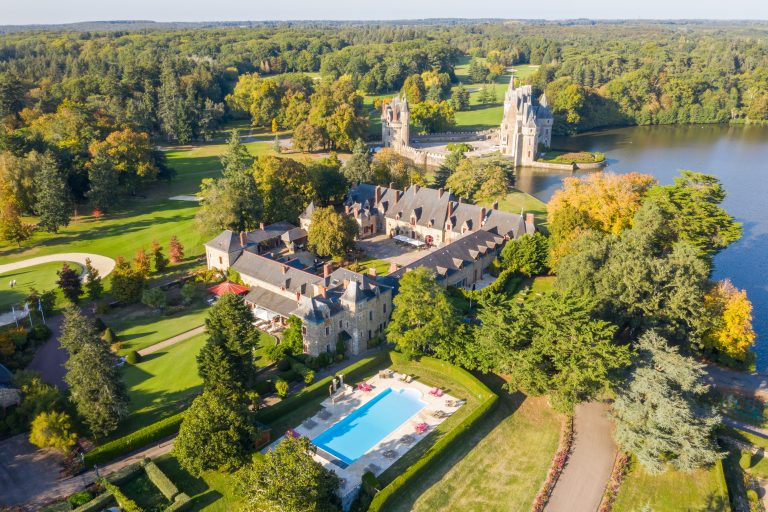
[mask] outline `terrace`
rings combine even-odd
[[[342,481],[340,493],[345,504],[351,502],[358,490],[363,474],[368,471],[378,476],[393,464],[463,405],[464,401],[398,373],[386,369],[366,381],[368,386],[351,387],[347,384],[340,385],[338,390],[322,402],[320,411],[287,434],[307,437],[318,445],[314,458],[325,467],[334,471]],[[385,404],[386,399],[392,403]]]

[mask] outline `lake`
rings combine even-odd
[[[715,257],[714,279],[729,277],[738,288],[746,289],[753,304],[754,327],[758,335],[756,347],[758,370],[768,371],[768,127],[713,125],[691,125],[618,128],[554,140],[553,145],[556,149],[599,151],[605,153],[608,164],[607,170],[618,173],[641,172],[653,175],[663,184],[670,184],[681,168],[717,175],[722,182],[728,195],[723,206],[743,224],[743,238]],[[549,200],[567,174],[522,167],[517,180],[517,187],[545,201]]]

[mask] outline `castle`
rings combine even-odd
[[[538,156],[540,147],[549,147],[551,142],[553,119],[545,94],[541,96],[537,104],[534,104],[532,86],[527,85],[515,87],[513,74],[505,94],[503,116],[500,128],[490,134],[478,133],[453,134],[449,140],[455,142],[489,139],[497,143],[502,155],[511,158],[516,166],[531,165]],[[410,142],[410,113],[407,99],[403,96],[396,96],[382,107],[382,147],[390,147],[399,153],[416,161],[431,164],[438,164],[445,156],[414,148]],[[436,140],[442,134],[435,134],[429,137]]]

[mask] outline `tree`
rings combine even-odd
[[[247,460],[258,430],[250,422],[247,409],[239,397],[235,398],[215,390],[206,389],[192,403],[185,415],[174,443],[173,452],[182,467],[193,475],[198,476],[205,470],[217,470],[232,471],[242,466]]]
[[[411,120],[419,133],[431,133],[447,131],[456,124],[454,111],[447,101],[436,102],[431,100],[427,100],[411,107]]]
[[[345,199],[349,190],[349,182],[341,170],[343,164],[333,152],[329,156],[318,160],[314,160],[308,163],[308,169],[315,194],[315,199],[316,203],[322,206],[341,204]]]
[[[726,197],[726,193],[716,176],[689,171],[681,171],[681,176],[676,178],[673,185],[651,187],[648,193],[648,200],[657,204],[664,213],[667,220],[673,227],[678,239],[689,243],[707,255],[713,256],[741,237],[741,225],[720,206]]]
[[[180,293],[185,304],[190,304],[197,296],[197,288],[194,282],[188,281],[181,287]]]
[[[275,135],[272,146],[273,152],[276,154],[281,154],[282,152],[282,148],[280,140],[278,135]]]
[[[252,126],[266,126],[271,125],[271,121],[278,117],[281,104],[282,91],[279,85],[273,80],[260,77],[257,73],[240,75],[237,83],[232,94],[226,100],[234,107],[250,114]]]
[[[40,448],[52,448],[64,453],[66,453],[75,443],[77,436],[72,430],[71,420],[68,414],[64,412],[50,411],[52,412],[42,412],[32,421],[29,442]]]
[[[472,83],[476,84],[485,82],[488,76],[488,69],[480,60],[476,59],[472,59],[469,66],[468,71],[469,77]]]
[[[241,379],[242,376],[238,374],[239,369],[234,355],[223,345],[209,342],[204,345],[197,357],[198,372],[203,381],[205,389],[211,390],[216,389],[228,393],[237,393],[241,390],[244,383]]]
[[[36,210],[40,217],[38,225],[47,231],[56,233],[60,228],[69,225],[70,215],[70,196],[65,174],[59,169],[59,165],[52,153],[46,152],[41,161],[40,169],[35,178],[36,190]]]
[[[469,110],[470,106],[470,93],[464,86],[460,84],[454,91],[451,97],[451,106],[455,112],[461,111],[465,111]]]
[[[341,258],[354,248],[359,229],[358,223],[350,216],[337,213],[331,206],[322,208],[316,208],[313,213],[308,232],[308,248],[321,257],[331,257]]]
[[[167,304],[167,298],[164,292],[158,288],[150,288],[143,291],[141,301],[145,305],[151,309],[160,312],[164,310]]]
[[[417,354],[434,353],[437,346],[450,337],[455,327],[456,314],[447,297],[445,289],[437,283],[435,277],[427,268],[419,267],[406,273],[400,281],[399,291],[393,302],[393,310],[390,322],[387,326],[386,332],[388,340],[394,343],[400,351],[411,357]]]
[[[293,147],[299,151],[308,152],[316,151],[323,147],[324,134],[321,128],[308,122],[302,122],[294,129],[292,143]]]
[[[650,474],[664,473],[669,464],[680,471],[691,471],[699,467],[714,463],[722,455],[717,451],[714,439],[714,430],[721,421],[704,398],[709,386],[703,383],[703,366],[690,358],[680,355],[677,348],[669,346],[664,338],[653,332],[647,332],[639,340],[630,375],[618,389],[613,408],[616,441],[623,449],[632,452]]]
[[[106,160],[111,164],[111,171],[115,173],[117,180],[118,194],[131,195],[136,193],[142,184],[156,179],[161,172],[154,150],[147,133],[139,132],[127,129],[112,132],[102,141],[95,141],[90,145],[89,150],[93,160],[100,163]]]
[[[359,182],[367,183],[372,181],[373,175],[371,169],[371,158],[369,149],[362,139],[358,139],[355,143],[351,157],[346,160],[341,168],[342,172],[348,181],[352,183]]]
[[[80,295],[82,295],[82,285],[79,274],[65,262],[62,266],[61,270],[57,271],[58,278],[57,283],[63,294],[70,302],[75,303],[79,300]]]
[[[4,240],[10,243],[15,243],[21,246],[21,242],[25,241],[31,237],[32,231],[31,226],[22,222],[19,210],[9,196],[1,197],[3,191],[0,189],[0,237]]]
[[[155,273],[161,273],[167,268],[169,261],[165,256],[162,251],[162,247],[157,240],[153,240],[152,245],[152,256],[154,267]]]
[[[513,240],[508,241],[502,250],[500,257],[504,267],[513,271],[518,272],[530,277],[544,273],[547,269],[548,251],[548,240],[542,233],[537,232],[533,234],[528,234]]]
[[[509,299],[492,297],[478,315],[481,325],[477,330],[475,338],[477,357],[481,369],[498,371],[511,377],[507,387],[512,391],[519,389],[534,395],[549,393],[554,407],[563,411],[571,410],[576,403],[594,398],[612,383],[616,371],[629,365],[629,348],[614,343],[615,325],[592,317],[593,306],[588,301],[557,294],[547,294],[527,301],[519,308]]]
[[[237,381],[244,383],[249,383],[254,374],[253,357],[252,353],[259,340],[259,332],[253,325],[253,315],[249,308],[239,296],[230,293],[224,295],[210,308],[208,317],[205,321],[210,343],[224,346],[228,351],[236,367]]]
[[[120,203],[119,186],[119,181],[117,173],[110,159],[104,151],[93,156],[87,165],[89,182],[89,189],[86,194],[92,206],[101,210],[107,210],[112,209]]]
[[[506,194],[509,190],[510,176],[513,171],[509,167],[508,163],[498,158],[484,158],[466,159],[460,160],[455,170],[446,181],[446,185],[452,192],[461,197],[465,197],[471,201],[480,200],[491,200]]]
[[[704,305],[711,325],[704,335],[704,348],[722,353],[735,360],[744,362],[748,360],[751,347],[755,344],[756,336],[752,326],[752,305],[747,296],[746,291],[737,289],[730,280],[726,279],[716,283],[705,296]]]
[[[263,212],[262,221],[269,223],[273,223],[286,220],[290,222],[296,222],[300,213],[302,213],[314,196],[311,177],[306,166],[301,163],[291,159],[268,156],[260,156],[255,163],[253,171],[257,186],[263,201]]]
[[[414,106],[424,101],[426,91],[424,82],[421,76],[417,74],[414,74],[407,77],[403,84],[401,91],[405,96],[410,104]]]
[[[184,259],[184,250],[183,246],[179,241],[176,235],[172,235],[169,244],[169,256],[171,264],[176,264],[180,262]]]
[[[70,396],[76,407],[78,414],[96,437],[103,437],[115,430],[120,420],[126,416],[128,400],[126,389],[115,363],[115,357],[107,343],[101,339],[90,321],[76,318],[80,312],[73,312],[68,323],[66,319],[62,335],[62,345],[68,349],[70,355],[65,365],[67,371],[65,380],[70,390]],[[64,338],[72,341],[65,344]]]
[[[643,198],[654,182],[653,176],[634,173],[620,175],[609,173],[589,174],[586,178],[571,177],[563,179],[563,188],[555,192],[548,205],[548,222],[551,235],[551,263],[553,267],[570,250],[569,246],[583,230],[593,230],[604,233],[617,234],[631,226],[633,217],[642,204]]]
[[[280,344],[286,348],[289,354],[296,356],[304,353],[304,342],[302,332],[302,320],[298,317],[294,315],[291,315],[288,320],[288,325],[283,334]]]
[[[145,286],[146,278],[143,273],[131,267],[121,256],[117,261],[116,265],[111,275],[111,279],[112,285],[111,292],[115,299],[121,302],[128,303],[134,303],[140,301]]]
[[[90,258],[86,258],[85,263],[85,276],[84,280],[86,291],[88,298],[95,301],[101,298],[103,291],[103,283],[98,271],[92,264]]]
[[[426,185],[425,173],[424,170],[418,167],[408,158],[398,154],[391,148],[385,148],[377,152],[371,165],[374,184],[387,186],[391,183],[394,188],[404,189],[413,184]]]
[[[81,313],[80,309],[75,306],[70,305],[64,309],[64,320],[62,328],[62,333],[59,339],[60,344],[69,354],[73,354],[79,351],[85,341],[89,340],[98,335],[96,328],[92,320]]]
[[[248,511],[303,512],[307,511],[328,512],[338,510],[340,505],[337,493],[340,485],[340,480],[333,471],[325,468],[312,458],[313,451],[310,441],[303,437],[297,438],[287,437],[262,457],[255,458],[253,462],[238,473],[237,487],[244,502],[244,510]]]
[[[136,251],[132,264],[133,269],[145,277],[149,276],[151,270],[150,261],[145,249],[142,247]]]
[[[253,163],[253,159],[248,150],[241,140],[237,130],[232,130],[230,136],[226,149],[220,158],[222,169],[222,174],[225,176],[240,175],[248,173]]]

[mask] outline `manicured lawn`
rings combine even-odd
[[[537,228],[546,231],[546,221],[547,211],[545,203],[533,196],[519,190],[514,189],[504,197],[498,201],[500,210],[518,214],[522,212],[527,213],[533,213],[535,217],[535,221]],[[483,206],[490,207],[494,201],[490,201],[485,203],[479,203]]]
[[[206,472],[199,478],[195,478],[179,466],[177,459],[171,455],[164,455],[154,460],[163,472],[176,484],[180,491],[185,493],[193,499],[190,507],[185,510],[192,511],[227,512],[239,509],[239,502],[235,490],[235,478],[231,475],[212,471]]]
[[[129,416],[121,423],[120,427],[113,437],[119,437],[178,412],[200,391],[202,382],[197,371],[196,357],[208,337],[204,333],[147,356],[136,365],[125,365],[122,374],[128,390],[130,400],[129,407]]]
[[[706,511],[730,511],[728,492],[724,479],[722,463],[718,462],[710,468],[697,470],[691,473],[685,473],[671,470],[659,475],[648,475],[639,463],[633,462],[633,466],[621,486],[614,507],[614,512],[635,512],[647,507],[655,512]]]
[[[57,271],[61,270],[63,262],[51,262],[0,274],[0,313],[5,313],[12,305],[19,309],[19,305],[28,295],[32,287],[39,291],[58,290],[57,279],[58,281]],[[69,261],[69,266],[79,274],[83,271],[82,267],[78,264]],[[17,281],[16,286],[12,289],[8,283],[13,279]],[[58,298],[63,299],[61,293],[57,291]]]
[[[555,280],[555,276],[541,276],[534,278],[533,283],[531,287],[530,296],[532,297],[552,292],[554,288]]]
[[[544,398],[527,398],[518,393],[511,395],[500,387],[503,381],[494,376],[482,379],[500,396],[497,406],[454,451],[432,468],[430,476],[421,480],[390,510],[405,511],[410,510],[427,512],[436,510],[467,511],[528,511],[535,496],[544,480],[559,441],[562,417],[551,409]]]
[[[390,273],[390,262],[373,258],[367,257],[367,256],[356,260],[356,262],[350,265],[349,268],[360,273],[368,273],[370,268],[374,268],[378,275],[386,275]]]
[[[140,350],[182,333],[203,325],[209,308],[202,299],[199,302],[180,312],[171,316],[161,316],[150,311],[146,308],[138,306],[130,313],[120,312],[117,318],[104,320],[116,334],[121,344],[121,348],[118,352],[123,355],[133,350]]]
[[[170,504],[159,490],[149,479],[144,471],[140,471],[137,475],[125,483],[119,486],[122,492],[130,499],[134,500],[141,509],[149,511],[154,510],[163,510]]]

